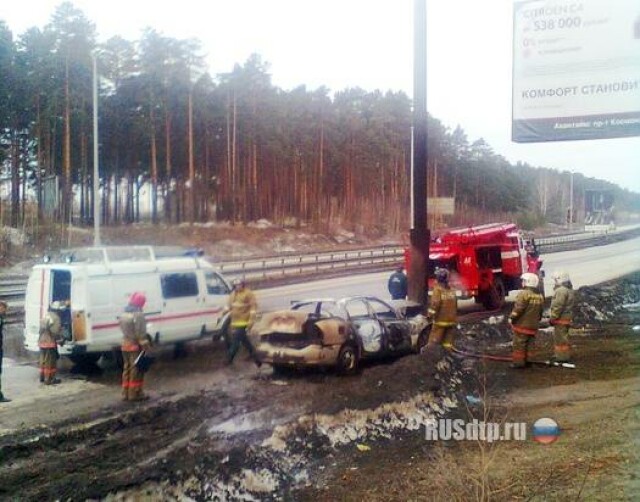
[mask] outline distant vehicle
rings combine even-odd
[[[34,266],[29,277],[25,300],[25,348],[30,351],[38,351],[39,321],[54,301],[69,306],[61,312],[66,343],[60,349],[60,354],[68,356],[75,362],[97,361],[102,353],[118,350],[122,339],[122,334],[119,328],[119,319],[131,293],[138,291],[145,293],[147,301],[144,310],[146,316],[148,333],[157,344],[173,344],[199,338],[215,330],[230,291],[229,283],[204,259],[189,253],[185,256],[159,256],[151,246],[130,246],[126,247],[94,247],[65,251],[58,260]]]
[[[427,342],[430,325],[424,315],[406,315],[412,305],[408,302],[399,302],[397,308],[375,297],[355,296],[339,299],[317,299],[294,302],[291,309],[265,313],[253,326],[250,333],[261,361],[272,365],[276,371],[286,367],[309,366],[335,367],[343,374],[353,373],[362,359],[391,354],[403,354],[420,351]]]
[[[440,235],[430,243],[428,270],[429,289],[432,290],[435,282],[434,274],[435,268],[446,268],[450,273],[450,283],[461,298],[473,298],[487,309],[492,310],[501,308],[509,291],[521,289],[520,276],[526,272],[532,272],[544,278],[543,262],[539,257],[534,240],[526,240],[515,224],[507,223],[497,223],[450,230]],[[409,270],[409,250],[404,252],[406,265]]]

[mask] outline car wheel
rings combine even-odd
[[[337,362],[338,372],[343,375],[352,374],[357,370],[358,364],[358,353],[357,348],[349,344],[342,347],[339,353]]]
[[[281,377],[289,376],[292,373],[293,369],[292,367],[288,365],[278,364],[273,364],[272,367],[274,376]]]

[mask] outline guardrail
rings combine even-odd
[[[613,230],[603,229],[565,235],[557,236],[536,238],[535,241],[538,249],[541,254],[569,250],[575,247],[576,244],[588,243],[590,245],[600,245],[635,236],[640,235],[640,226],[632,226],[634,227]]]
[[[401,264],[404,258],[404,247],[397,245],[358,250],[338,251],[299,255],[288,255],[258,258],[229,262],[210,262],[229,279],[242,277],[251,282],[267,283],[282,280],[290,280],[295,277],[305,277],[323,275],[331,276],[342,275],[346,272],[385,270],[394,265]],[[592,232],[541,238],[536,238],[536,244],[541,254],[567,250],[584,244],[599,245],[634,236],[640,234],[640,227],[616,231],[596,233]],[[20,315],[23,307],[27,276],[15,275],[0,275],[0,299],[8,302],[10,307],[9,321]]]
[[[303,255],[291,255],[247,260],[235,262],[212,263],[228,278],[243,277],[248,280],[265,280],[295,275],[316,274],[326,272],[330,273],[380,265],[396,264],[404,258],[404,248],[397,246],[386,247],[347,251],[340,251]]]

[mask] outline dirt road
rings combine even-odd
[[[583,290],[583,296],[591,303],[581,305],[579,316],[592,330],[574,332],[572,338],[578,370],[535,368],[515,374],[503,364],[446,357],[436,368],[437,389],[431,390],[423,355],[369,364],[354,378],[339,378],[330,372],[306,371],[275,379],[268,368],[257,369],[248,361],[238,360],[233,368],[222,367],[223,352],[206,340],[192,345],[188,357],[174,362],[167,351],[148,377],[153,400],[138,406],[119,402],[118,371],[107,364],[102,374],[74,381],[66,368],[63,372],[64,383],[59,388],[43,389],[36,400],[22,400],[19,395],[0,410],[0,498],[31,500],[83,500],[90,498],[121,500],[140,495],[167,500],[189,497],[195,500],[262,500],[266,499],[331,500],[483,499],[490,494],[493,500],[593,498],[608,492],[608,500],[624,500],[639,492],[633,473],[638,464],[633,454],[637,439],[639,392],[638,365],[638,311],[631,309],[616,310],[620,304],[640,301],[639,279],[615,287]],[[424,441],[424,425],[436,417],[468,418],[472,416],[533,423],[538,417],[553,417],[563,430],[557,443],[543,446],[532,441],[494,443],[439,441]],[[508,353],[509,336],[502,324],[465,324],[458,342],[463,348]],[[541,354],[549,354],[550,335],[542,333],[536,342]],[[63,386],[75,387],[73,392],[62,392]]]

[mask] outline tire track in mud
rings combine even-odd
[[[106,500],[116,502],[142,496],[167,500],[180,500],[186,498],[193,500],[275,500],[289,496],[316,476],[322,463],[339,449],[366,442],[387,439],[419,430],[430,420],[443,416],[458,407],[458,395],[464,377],[457,362],[448,357],[437,364],[436,377],[440,384],[438,391],[427,390],[422,383],[407,392],[407,399],[386,402],[382,401],[370,408],[357,408],[345,407],[334,413],[308,413],[282,424],[265,427],[263,422],[255,420],[255,427],[247,426],[236,432],[230,431],[223,422],[214,423],[207,431],[203,430],[191,444],[174,455],[175,464],[166,466],[167,475],[165,479],[109,495]],[[397,370],[409,369],[413,372],[425,369],[423,357],[404,359]],[[373,392],[380,387],[376,384],[371,387]]]
[[[418,355],[366,368],[361,375],[351,378],[311,374],[282,381],[267,377],[240,379],[222,391],[214,391],[167,399],[132,409],[115,409],[111,415],[73,420],[53,428],[42,428],[0,438],[0,498],[28,500],[82,500],[105,497],[109,500],[127,500],[135,496],[166,500],[188,497],[194,500],[254,500],[275,499],[306,483],[327,457],[339,449],[360,441],[372,441],[419,428],[424,421],[455,406],[453,390],[460,381],[456,378],[451,381],[450,360],[437,371],[442,383],[438,396],[425,390],[424,359]]]
[[[216,407],[207,408],[213,415],[231,411],[229,395],[217,391],[130,410],[120,415],[103,417],[86,423],[76,421],[54,428],[47,428],[2,438],[0,445],[0,497],[34,500],[60,499],[65,500],[82,500],[103,495],[115,487],[134,485],[145,479],[152,478],[159,451],[172,448],[175,442],[176,428],[182,437],[196,434],[203,422],[202,416],[192,411],[215,402]]]

